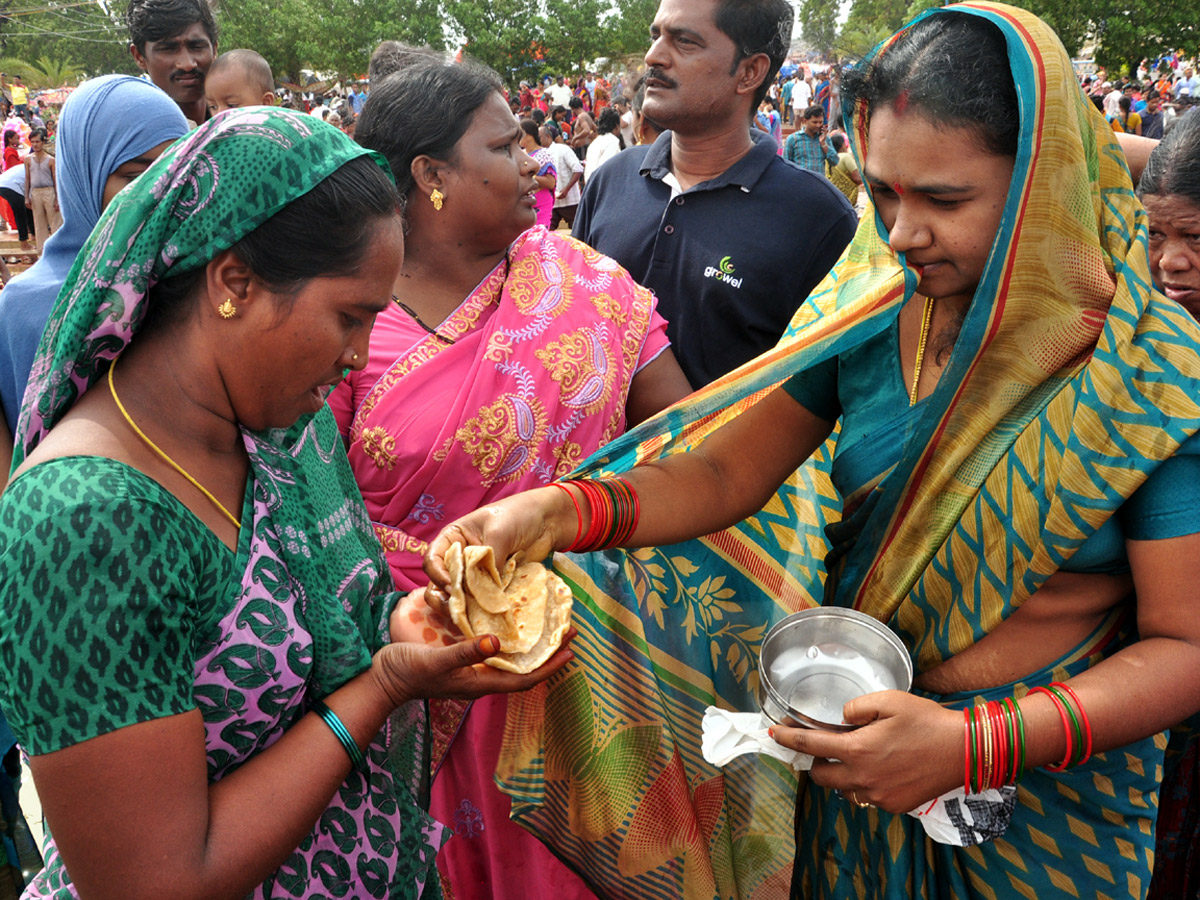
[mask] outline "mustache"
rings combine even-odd
[[[654,80],[662,83],[671,88],[677,87],[677,83],[663,72],[656,68],[652,67],[647,69],[645,76],[647,81]]]
[[[170,77],[171,80],[178,80],[185,77],[189,78],[196,77],[203,78],[203,73],[196,69],[192,69],[194,70],[177,72],[172,73]]]

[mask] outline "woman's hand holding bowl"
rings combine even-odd
[[[842,792],[849,802],[874,805],[893,813],[906,813],[963,784],[963,717],[961,712],[947,709],[931,700],[894,690],[866,694],[844,705],[844,721],[861,726],[850,732],[834,732],[774,725],[771,734],[779,744],[815,757],[810,776],[816,784]]]

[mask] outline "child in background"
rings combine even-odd
[[[62,223],[56,192],[55,159],[44,150],[47,135],[44,129],[33,129],[30,134],[31,153],[25,158],[25,185],[24,198],[26,208],[32,211],[34,222],[36,247],[40,255],[47,238],[59,229]]]
[[[520,147],[538,162],[539,168],[535,176],[536,186],[535,207],[537,218],[535,224],[548,227],[551,223],[557,178],[555,163],[549,152],[541,147],[539,127],[533,119],[520,119]]]
[[[210,114],[214,115],[227,109],[247,106],[275,104],[274,81],[270,66],[259,53],[246,49],[235,49],[220,54],[212,64],[205,79],[205,95]]]
[[[22,160],[20,152],[20,135],[17,130],[13,129],[4,131],[4,141],[3,170],[6,171],[14,166],[21,164]]]

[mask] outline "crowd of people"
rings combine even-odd
[[[337,98],[283,91],[253,48],[224,49],[207,0],[130,0],[130,54],[146,75],[90,78],[64,102],[52,157],[39,127],[6,142],[0,197],[33,214],[40,259],[0,290],[0,824],[0,899],[140,897],[763,898],[1200,897],[1199,621],[1188,614],[1200,559],[1200,115],[1188,111],[1200,83],[1178,57],[1128,83],[1077,77],[1054,31],[1030,13],[990,1],[933,9],[850,68],[802,66],[783,75],[795,12],[786,0],[660,0],[640,79],[553,76],[509,90],[490,68],[388,40],[371,57],[367,85]],[[704,707],[754,710],[756,653],[770,624],[816,604],[857,609],[886,625],[912,657],[913,690],[865,694],[844,706],[842,732],[772,724],[756,753],[717,768],[701,752]],[[449,622],[447,553],[453,544],[490,546],[498,559],[548,560],[575,591],[574,625],[548,663],[526,675],[488,666],[497,637],[466,638]],[[24,759],[45,815],[45,843],[32,847],[16,800]],[[804,779],[784,761],[811,757]]]

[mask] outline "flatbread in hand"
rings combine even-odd
[[[511,558],[502,570],[497,568],[492,547],[452,544],[446,554],[446,564],[450,575],[449,612],[454,624],[469,638],[487,634],[494,634],[500,640],[500,652],[485,661],[493,667],[522,674],[530,672],[544,664],[559,647],[570,624],[573,596],[564,581],[540,563],[526,563],[519,566]]]

